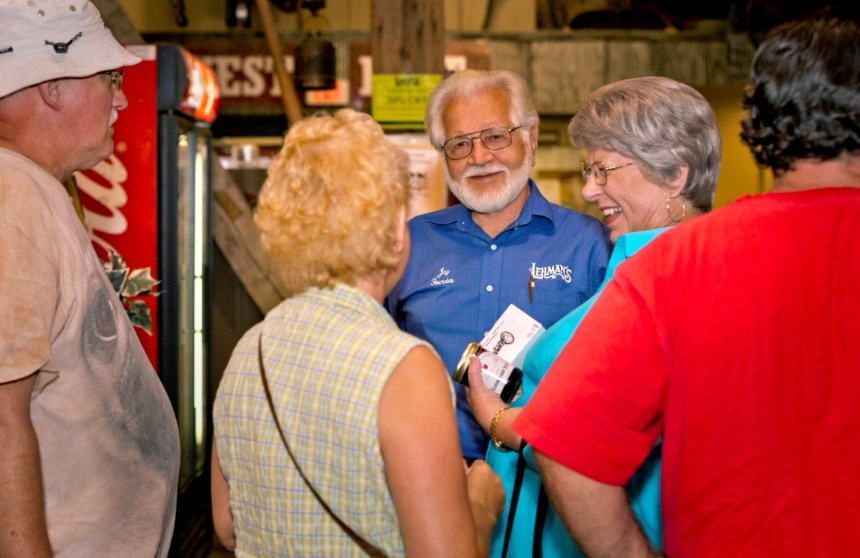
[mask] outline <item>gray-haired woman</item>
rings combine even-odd
[[[573,147],[585,150],[583,197],[596,204],[605,217],[614,246],[605,281],[612,277],[615,267],[669,227],[674,226],[710,210],[719,172],[721,141],[713,110],[702,95],[687,85],[662,77],[644,77],[618,81],[596,90],[569,123],[568,131]],[[493,534],[490,556],[532,557],[538,548],[544,557],[582,556],[561,522],[548,505],[530,449],[524,446],[518,454],[508,450],[521,448],[522,440],[511,425],[600,292],[548,329],[528,354],[523,365],[523,395],[509,407],[483,385],[476,360],[470,366],[469,401],[476,419],[492,436],[486,460],[503,480],[507,496],[506,506]],[[642,527],[656,549],[662,547],[659,495],[660,444],[628,485],[628,495]],[[510,504],[516,498],[516,510]]]

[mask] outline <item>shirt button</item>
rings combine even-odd
[[[493,287],[492,285],[488,285],[486,288],[487,292],[491,292],[493,291]]]
[[[493,251],[497,250],[497,246],[496,244],[492,244],[490,247]]]

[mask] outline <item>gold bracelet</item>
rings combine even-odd
[[[506,406],[497,411],[492,418],[490,424],[489,433],[493,446],[500,451],[510,451],[497,437],[496,429],[499,420],[503,413],[512,407]]]

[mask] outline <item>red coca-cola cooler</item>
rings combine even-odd
[[[128,311],[140,339],[173,404],[179,426],[181,447],[180,492],[184,490],[205,471],[209,433],[208,333],[207,298],[209,257],[211,252],[210,215],[212,148],[209,128],[217,113],[219,94],[213,71],[199,59],[175,44],[129,46],[129,50],[143,59],[142,63],[125,68],[123,89],[130,103],[114,125],[114,154],[89,171],[76,173],[75,180],[87,228],[97,252]]]

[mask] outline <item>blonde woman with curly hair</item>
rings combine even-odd
[[[388,141],[379,126],[367,115],[347,108],[333,114],[309,117],[291,128],[262,188],[255,217],[264,248],[278,265],[291,295],[245,335],[234,350],[215,401],[212,487],[213,513],[218,537],[239,556],[401,556],[486,556],[490,532],[502,507],[503,493],[499,480],[482,461],[465,470],[459,449],[452,388],[442,363],[428,344],[399,330],[381,304],[402,273],[410,251],[406,217],[408,190],[407,155]]]

